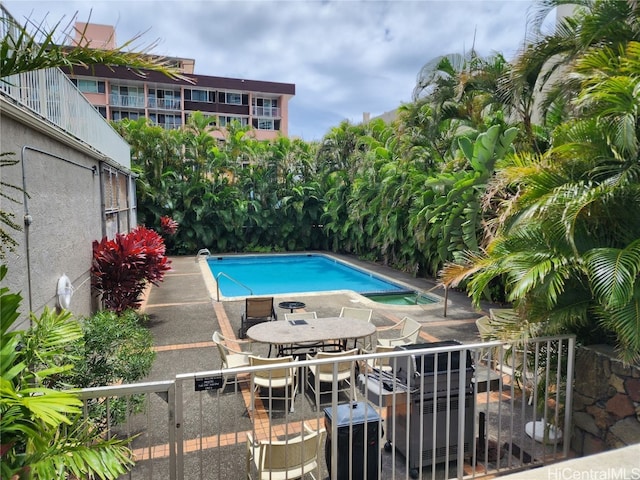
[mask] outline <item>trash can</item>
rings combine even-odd
[[[378,480],[379,440],[382,434],[379,430],[380,422],[380,417],[376,410],[366,402],[351,402],[337,406],[337,413],[330,407],[324,409],[327,438],[325,445],[325,458],[331,479],[332,459],[332,423],[337,424],[337,480]],[[365,475],[365,449],[366,451],[366,478]],[[351,478],[348,474],[351,466]]]

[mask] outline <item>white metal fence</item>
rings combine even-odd
[[[32,71],[4,77],[0,79],[0,93],[81,141],[91,148],[125,167],[130,169],[130,147],[115,131],[59,68]],[[22,33],[16,21],[2,5],[0,5],[0,33],[6,38],[17,40]]]
[[[183,374],[170,381],[83,390],[88,413],[99,414],[103,425],[110,425],[105,434],[130,438],[137,464],[128,477],[144,479],[245,479],[249,470],[256,479],[256,466],[247,453],[260,451],[248,447],[247,438],[266,444],[262,451],[276,456],[276,444],[284,442],[286,463],[295,463],[305,455],[293,447],[301,432],[321,431],[323,435],[316,449],[317,463],[306,463],[304,477],[338,479],[478,478],[551,463],[568,457],[569,447],[575,339],[571,336],[558,336],[511,344],[498,342],[468,345],[421,346],[416,349],[353,356],[341,361],[352,366],[354,389],[338,392],[338,364],[333,360],[301,360],[293,366],[298,382],[291,411],[291,391],[284,389],[254,389],[256,375],[276,375],[274,367],[250,367]],[[311,368],[328,363],[334,376],[318,399],[310,387],[316,387]],[[223,390],[223,374],[229,380]]]

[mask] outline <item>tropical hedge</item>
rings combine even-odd
[[[331,129],[319,143],[283,138],[270,142],[257,142],[250,129],[234,125],[224,131],[225,142],[217,142],[209,133],[216,128],[209,118],[195,114],[181,131],[167,131],[139,119],[114,125],[132,145],[132,155],[138,178],[138,207],[140,222],[157,229],[162,216],[173,217],[180,225],[168,248],[172,254],[193,254],[203,247],[215,252],[276,251],[324,249],[358,255],[421,276],[439,277],[444,284],[467,289],[475,302],[485,299],[511,302],[523,319],[540,322],[551,331],[577,331],[586,342],[590,336],[613,339],[625,360],[636,361],[640,353],[639,262],[638,146],[640,142],[638,70],[638,2],[606,0],[576,0],[576,14],[563,20],[552,34],[542,34],[544,21],[563,0],[538,1],[531,19],[529,43],[514,61],[508,63],[499,53],[485,58],[472,51],[466,55],[446,55],[429,61],[419,73],[413,101],[399,107],[397,120],[388,125],[378,119],[357,126],[346,121]]]

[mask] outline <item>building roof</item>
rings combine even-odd
[[[295,84],[233,78],[192,74],[184,76],[193,79],[193,83],[183,80],[170,78],[159,72],[143,70],[138,71],[127,67],[115,66],[97,65],[87,68],[75,67],[71,70],[65,68],[65,72],[73,76],[84,76],[126,80],[180,86],[187,86],[229,90],[273,93],[285,95],[295,95]]]

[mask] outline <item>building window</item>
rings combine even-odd
[[[266,98],[254,97],[252,100],[252,105],[253,115],[259,117],[280,117],[280,110],[278,107],[278,99]]]
[[[137,120],[142,115],[138,112],[128,111],[127,111],[116,110],[112,111],[112,120],[115,121],[119,121],[124,119]]]
[[[220,116],[218,117],[219,121],[219,126],[221,127],[225,127],[235,121],[240,123],[240,127],[244,127],[248,125],[248,118],[246,117],[224,116]]]
[[[135,189],[135,183],[130,176],[122,172],[106,167],[103,171],[102,179],[103,183],[102,189],[104,197],[103,199],[104,207],[106,233],[108,238],[114,238],[117,233],[125,233],[131,230],[137,221]]]
[[[185,100],[189,100],[195,102],[200,102],[213,103],[215,100],[215,92],[211,92],[206,90],[192,89],[185,89]]]
[[[243,94],[239,92],[218,92],[218,103],[224,104],[239,105],[248,105],[248,94]]]
[[[101,81],[94,80],[80,79],[72,79],[73,83],[77,86],[80,91],[84,93],[105,93],[105,82]]]
[[[259,130],[275,130],[275,123],[273,119],[269,118],[260,118],[256,119],[253,119],[253,127]]]
[[[240,93],[236,93],[228,92],[226,95],[225,103],[230,104],[241,105],[242,103],[242,96]]]
[[[205,114],[201,112],[204,117],[208,119],[209,119],[209,121],[208,125],[212,126],[216,126],[217,124],[217,116],[210,114]],[[190,118],[193,114],[188,112],[186,113],[185,114],[185,123],[188,123]]]
[[[154,123],[163,128],[171,130],[180,128],[182,124],[182,120],[180,115],[160,114],[150,114],[149,119]]]

